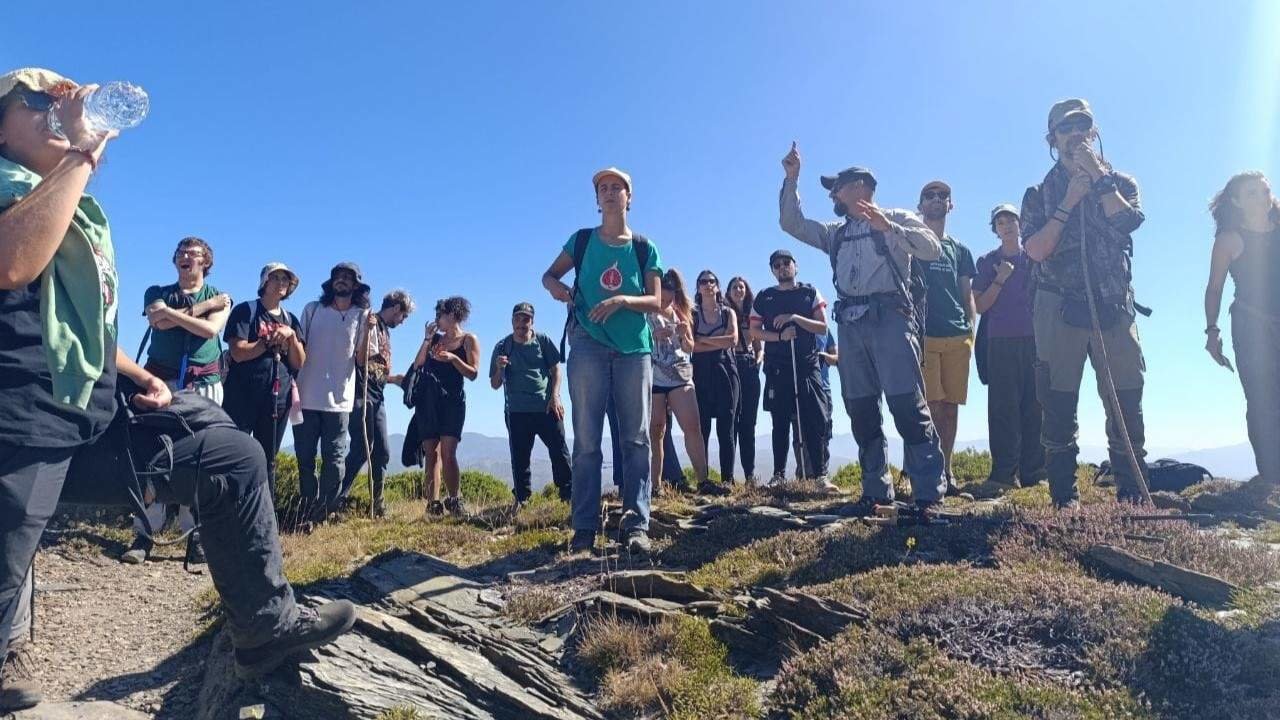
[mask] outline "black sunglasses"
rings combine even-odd
[[[922,193],[922,199],[927,200],[935,200],[933,199],[944,200],[949,199],[950,193],[944,190],[929,190]]]
[[[718,284],[718,280],[714,277],[703,277],[698,279],[697,283],[700,285],[705,285]]]
[[[1068,134],[1074,132],[1085,132],[1092,128],[1093,122],[1087,118],[1078,118],[1064,121],[1055,127],[1055,131],[1059,133]]]
[[[22,89],[18,94],[24,106],[31,110],[38,112],[46,112],[50,110],[57,101],[56,97],[45,92],[26,89]]]

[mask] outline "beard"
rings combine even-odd
[[[833,213],[838,217],[846,217],[848,214],[848,209],[846,205],[836,200],[833,206]]]
[[[339,297],[347,298],[352,296],[353,290],[349,288],[344,289],[340,289],[334,288],[334,296]]]

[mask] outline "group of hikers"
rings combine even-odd
[[[801,157],[795,142],[783,159],[780,229],[828,257],[835,303],[800,278],[797,256],[783,247],[767,258],[776,285],[755,291],[744,277],[698,272],[693,288],[627,220],[635,189],[629,173],[611,166],[591,177],[600,224],[571,233],[541,278],[546,291],[569,311],[561,342],[535,330],[535,307],[524,300],[511,309],[511,332],[494,345],[487,367],[491,388],[503,390],[516,502],[529,500],[534,440],[547,446],[557,492],[571,504],[572,552],[592,549],[600,529],[604,425],[610,425],[614,476],[622,505],[619,542],[627,552],[647,553],[652,485],[660,478],[684,486],[670,431],[678,422],[698,493],[723,493],[736,479],[755,484],[755,426],[760,405],[772,415],[773,482],[785,482],[788,453],[794,451],[796,475],[835,492],[828,474],[834,412],[828,369],[836,367],[862,470],[862,494],[848,513],[869,515],[895,499],[881,412],[885,404],[904,443],[902,471],[912,486],[912,502],[900,511],[927,521],[956,483],[951,467],[959,406],[966,403],[971,357],[987,383],[992,467],[986,486],[998,489],[1046,481],[1058,508],[1076,506],[1077,400],[1086,359],[1092,362],[1106,411],[1108,447],[1121,501],[1144,496],[1143,370],[1131,273],[1132,235],[1144,221],[1135,179],[1113,169],[1093,148],[1098,132],[1090,105],[1075,98],[1052,105],[1045,136],[1054,165],[1017,205],[999,203],[989,215],[997,247],[978,258],[946,232],[953,187],[941,179],[923,185],[915,212],[877,207],[875,173],[860,166],[819,178],[838,219],[826,223],[806,217],[799,195]],[[119,292],[109,223],[86,187],[113,135],[90,132],[82,115],[89,90],[49,70],[25,69],[0,75],[0,394],[0,658],[0,711],[30,707],[41,698],[26,661],[35,548],[62,492],[84,474],[133,482],[137,537],[122,559],[142,563],[173,504],[184,529],[195,529],[226,612],[240,675],[259,676],[293,653],[329,642],[354,624],[354,607],[344,600],[303,607],[282,575],[273,468],[286,426],[293,425],[303,526],[323,521],[349,503],[354,482],[367,463],[374,516],[386,514],[382,485],[389,461],[385,386],[398,385],[413,413],[401,459],[424,467],[428,514],[463,513],[457,454],[466,418],[466,384],[481,373],[480,341],[465,329],[472,305],[459,296],[441,298],[408,370],[395,375],[390,336],[416,309],[404,290],[386,292],[377,311],[358,265],[340,262],[297,315],[282,307],[299,287],[299,275],[279,261],[261,268],[256,299],[238,304],[211,284],[214,248],[200,237],[183,238],[172,255],[177,280],[144,291],[146,361],[140,366],[117,347]],[[1233,335],[1259,473],[1273,484],[1280,475],[1280,289],[1271,270],[1280,265],[1280,205],[1261,173],[1233,176],[1211,205],[1217,228],[1205,305],[1209,354],[1228,368],[1217,324],[1225,275],[1235,279]],[[574,450],[568,450],[560,389],[564,363]],[[707,454],[714,420],[720,483],[712,481]],[[62,134],[49,131],[49,113],[56,113]]]

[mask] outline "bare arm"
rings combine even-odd
[[[986,313],[994,304],[1004,284],[998,281],[993,281],[983,292],[974,296],[974,305],[977,313]]]
[[[562,250],[542,276],[542,283],[544,287],[555,300],[566,303],[572,302],[572,289],[560,279],[573,267],[573,257],[566,252]]]
[[[479,355],[478,338],[472,334],[467,334],[464,338],[462,346],[463,355],[451,354],[450,361],[464,377],[474,381],[478,376]]]
[[[181,328],[199,337],[207,339],[217,337],[221,332],[230,313],[230,309],[225,309],[212,313],[206,318],[193,317],[185,312],[161,304],[151,306],[147,311],[147,317],[153,328],[161,329]]]
[[[230,341],[229,346],[232,359],[238,362],[246,362],[252,360],[261,356],[267,352],[267,344],[264,338],[256,341],[249,341],[241,338],[237,338]]]
[[[700,352],[734,348],[738,341],[738,334],[736,314],[733,309],[727,308],[729,317],[725,332],[718,335],[701,337],[695,340],[693,351]]]
[[[972,290],[972,278],[968,276],[960,276],[958,279],[958,288],[965,304],[965,313],[972,332],[976,332],[976,314],[975,299]]]
[[[1212,249],[1210,271],[1205,293],[1204,303],[1206,327],[1216,327],[1219,318],[1221,302],[1229,267],[1243,252],[1243,242],[1238,232],[1227,230],[1217,236]]]

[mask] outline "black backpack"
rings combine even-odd
[[[580,273],[591,234],[595,228],[582,228],[575,233],[573,254],[574,280],[571,293],[571,301],[568,306],[566,319],[558,351],[563,359],[565,355],[565,349],[567,334],[573,321],[574,307],[572,300],[576,299],[578,293]],[[633,247],[642,278],[642,287],[645,269],[651,254],[652,247],[647,239],[638,233],[633,233]]]
[[[1212,473],[1202,466],[1166,458],[1162,458],[1147,464],[1147,470],[1149,492],[1164,491],[1178,493],[1190,486],[1213,479]],[[1095,480],[1112,473],[1110,461],[1104,461],[1099,465]]]

